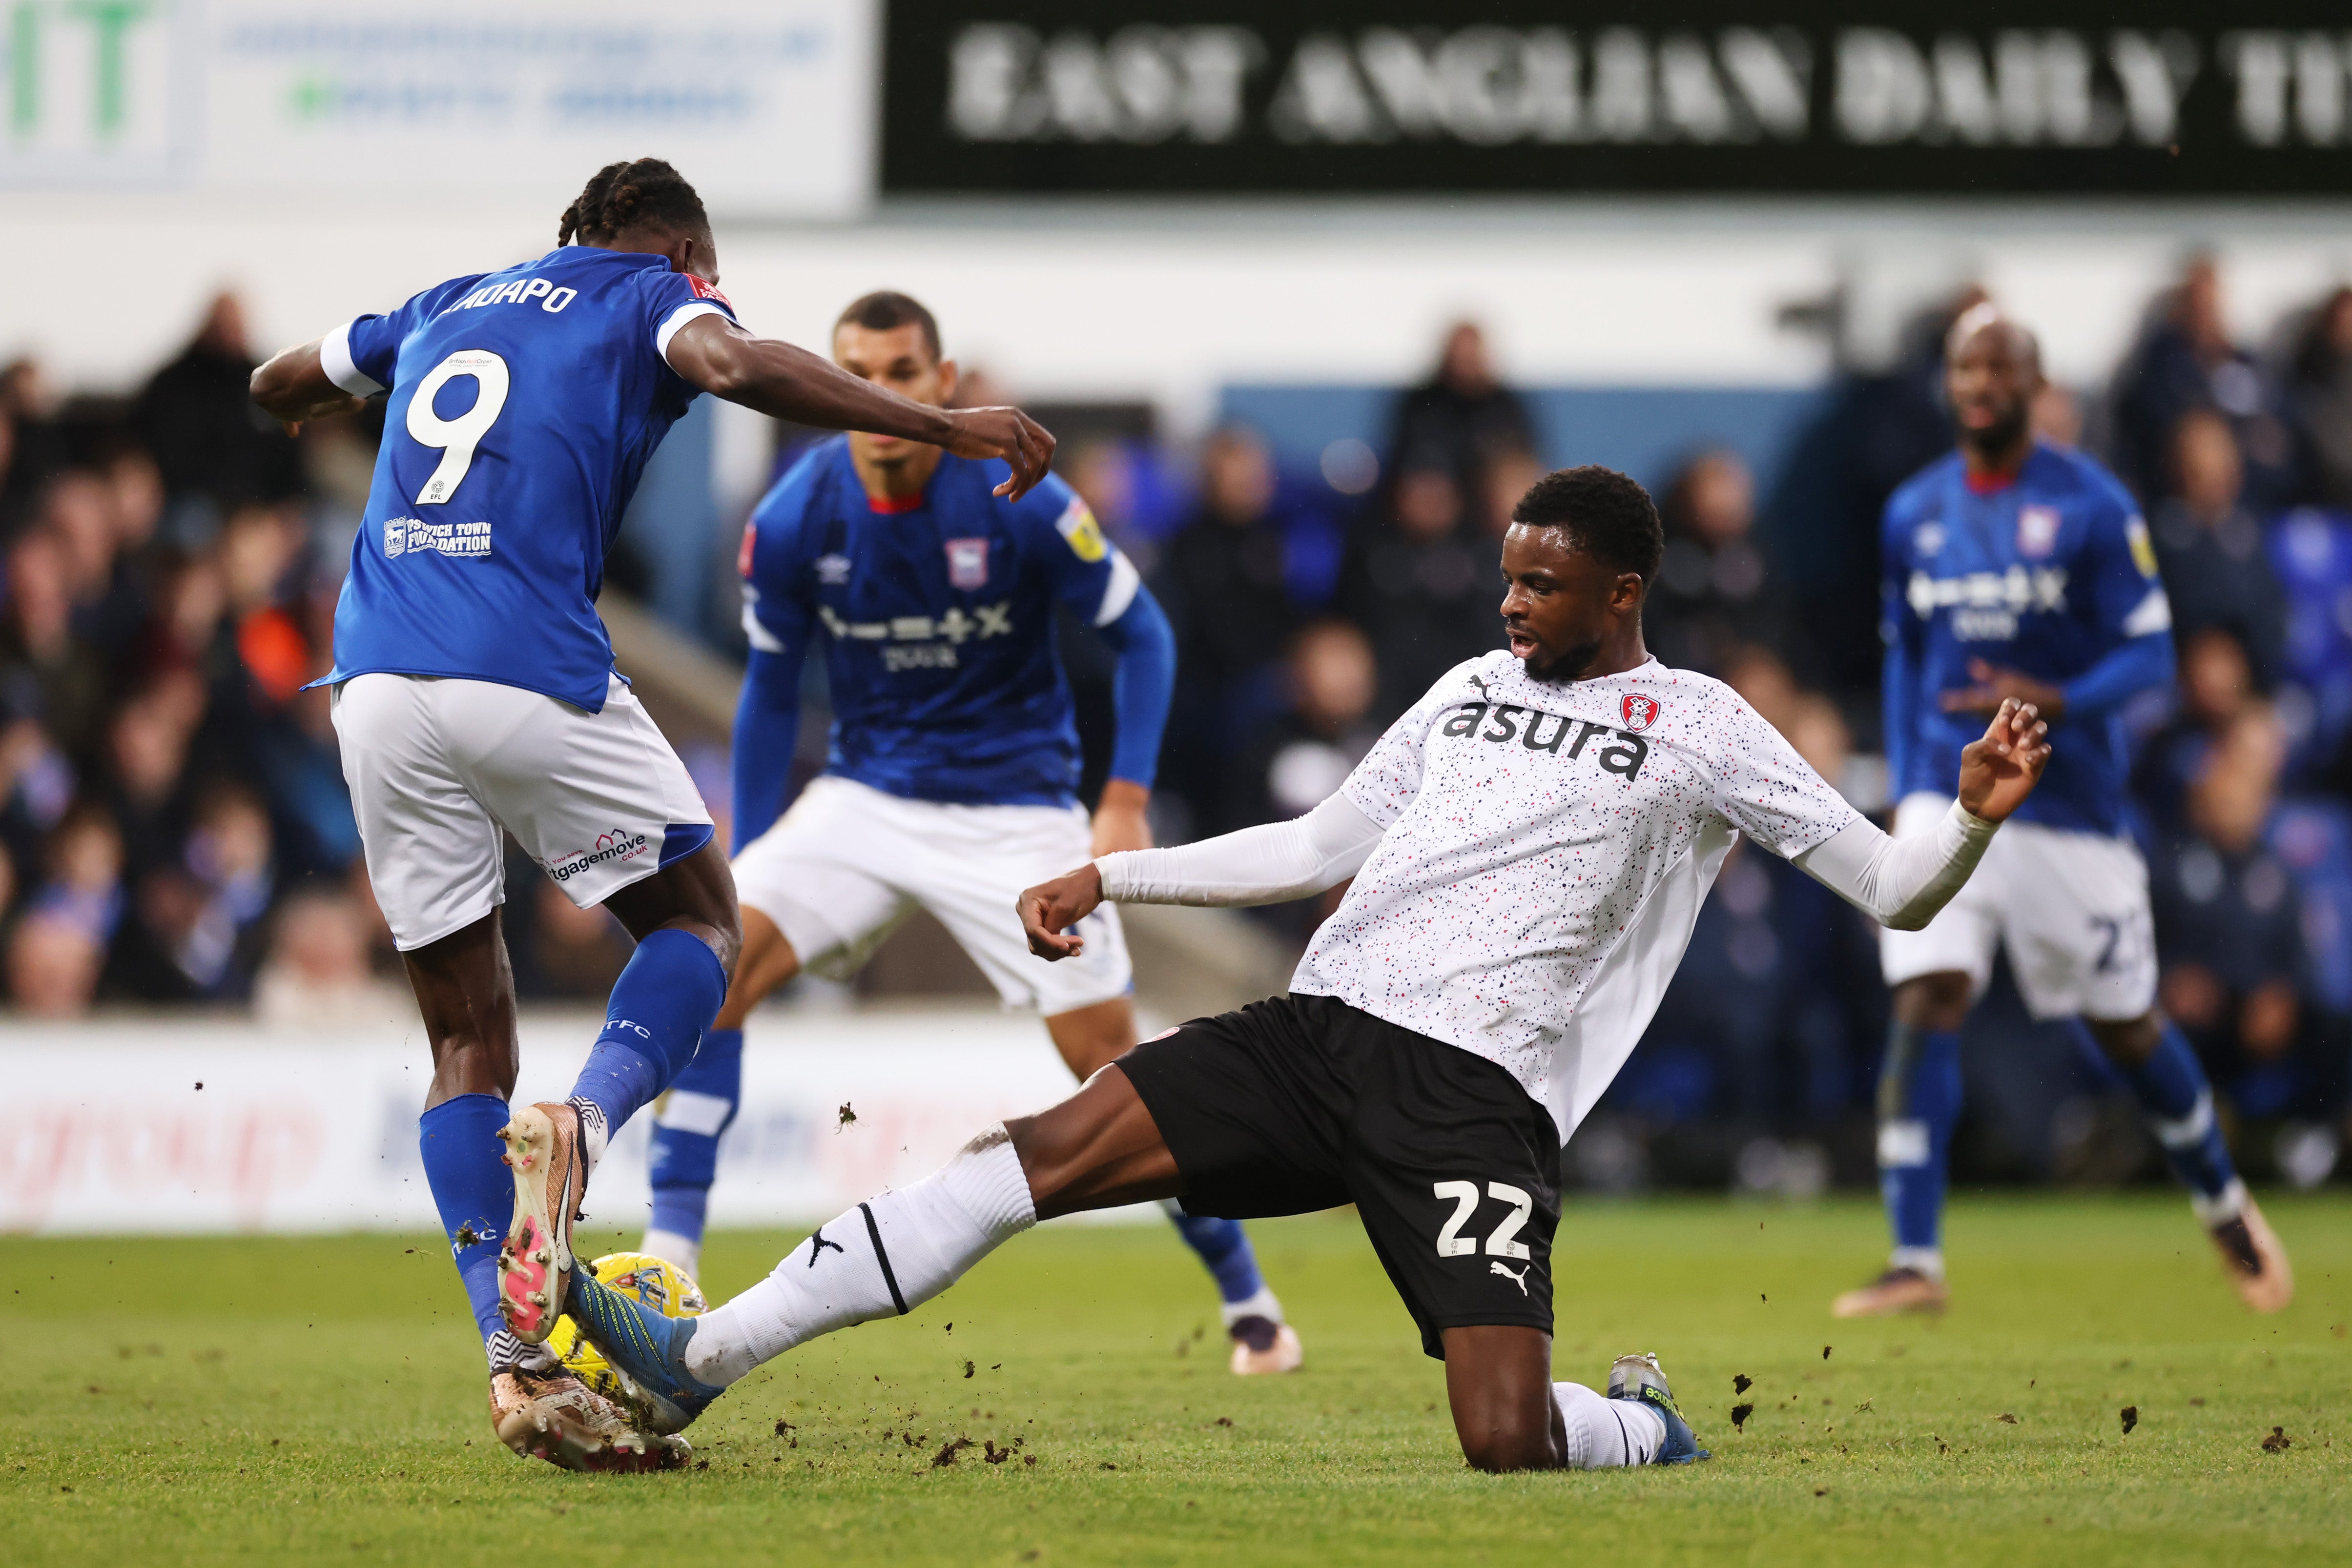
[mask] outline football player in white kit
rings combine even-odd
[[[2049,753],[2032,706],[2008,702],[1960,759],[1957,800],[1935,832],[1896,841],[1865,821],[1728,686],[1652,660],[1641,638],[1642,602],[1663,550],[1658,514],[1638,484],[1604,467],[1550,474],[1519,500],[1501,552],[1509,647],[1458,664],[1387,732],[1337,794],[1304,817],[1178,848],[1111,853],[1023,894],[1018,911],[1033,951],[1059,959],[1083,952],[1077,923],[1105,900],[1241,905],[1293,899],[1354,880],[1299,966],[1290,994],[1179,1027],[1135,1047],[1050,1111],[987,1128],[936,1174],[831,1220],[762,1281],[701,1319],[665,1320],[583,1279],[573,1310],[642,1391],[648,1424],[674,1430],[754,1366],[823,1333],[910,1310],[1039,1218],[1180,1194],[1192,1211],[1245,1218],[1352,1204],[1445,1377],[1458,1436],[1468,1462],[1488,1471],[1682,1462],[1703,1457],[1652,1355],[1620,1356],[1602,1392],[1549,1378],[1559,1149],[1637,1042],[1685,949],[1701,901],[1738,835],[1784,856],[1883,921],[1920,926],[1958,891],[2002,821],[2030,794]]]

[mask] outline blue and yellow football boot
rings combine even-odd
[[[1634,1401],[1659,1414],[1664,1421],[1665,1437],[1651,1462],[1657,1464],[1685,1464],[1712,1458],[1709,1452],[1698,1447],[1694,1431],[1679,1411],[1654,1353],[1622,1355],[1612,1364],[1606,1392],[1609,1398]]]

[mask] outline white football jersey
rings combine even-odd
[[[1558,685],[1530,679],[1517,658],[1500,650],[1457,665],[1388,731],[1341,787],[1344,797],[1385,831],[1339,908],[1321,927],[1294,976],[1292,991],[1333,996],[1372,1015],[1496,1061],[1550,1110],[1566,1141],[1641,1037],[1685,951],[1702,902],[1738,832],[1783,858],[1802,853],[1851,824],[1859,814],[1739,695],[1717,679],[1650,661],[1624,674]]]

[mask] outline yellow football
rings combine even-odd
[[[672,1317],[698,1316],[707,1311],[707,1302],[695,1281],[675,1265],[648,1254],[624,1251],[595,1259],[590,1267],[597,1281]],[[610,1398],[621,1396],[621,1380],[594,1344],[584,1337],[571,1316],[560,1317],[547,1343],[566,1365],[589,1386]]]

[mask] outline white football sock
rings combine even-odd
[[[677,1233],[650,1227],[644,1236],[639,1250],[667,1261],[690,1277],[698,1276],[700,1244]]]
[[[1229,1330],[1243,1318],[1255,1316],[1280,1325],[1286,1321],[1280,1302],[1270,1288],[1262,1285],[1258,1291],[1243,1301],[1220,1304],[1223,1326]]]
[[[686,1355],[688,1372],[706,1385],[723,1387],[757,1365],[825,1333],[879,1318],[903,1314],[944,1291],[989,1251],[1036,1222],[1029,1185],[1005,1128],[1000,1123],[979,1135],[941,1169],[902,1191],[883,1194],[828,1222],[777,1265],[771,1276],[699,1320]]]
[[[1940,1282],[1945,1279],[1945,1260],[1940,1248],[1915,1247],[1896,1247],[1890,1253],[1889,1269],[1909,1269],[1918,1272],[1929,1280]]]
[[[1590,1469],[1623,1467],[1650,1463],[1665,1439],[1666,1430],[1664,1416],[1637,1399],[1611,1399],[1584,1385],[1564,1382],[1553,1384],[1554,1396],[1564,1420],[1566,1439],[1565,1468]]]

